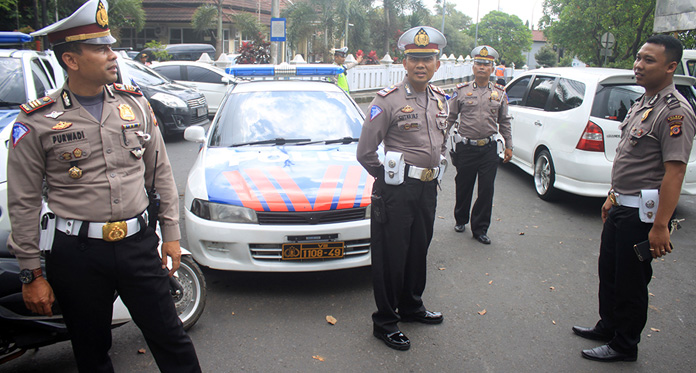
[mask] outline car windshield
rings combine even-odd
[[[0,108],[15,108],[25,102],[27,97],[24,82],[24,73],[21,64],[21,60],[16,58],[0,58]]]
[[[622,122],[631,106],[636,102],[644,92],[644,88],[636,85],[620,84],[622,85],[599,85],[592,108],[591,116],[601,118]]]
[[[256,92],[232,93],[218,113],[211,137],[210,147],[225,147],[269,140],[276,144],[298,144],[348,138],[358,138],[361,132],[362,116],[356,106],[341,92],[311,91],[260,91]]]
[[[135,81],[138,85],[155,86],[170,83],[170,82],[167,78],[160,75],[153,70],[137,62],[129,61],[124,60],[124,64],[128,69],[129,74]]]

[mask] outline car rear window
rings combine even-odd
[[[210,146],[226,147],[236,144],[280,138],[289,139],[303,138],[317,141],[347,137],[360,138],[362,119],[360,111],[343,92],[309,91],[254,91],[256,92],[231,93],[219,111],[212,131]]]
[[[575,80],[560,78],[555,90],[549,110],[555,112],[569,110],[580,106],[583,102],[585,93],[586,85],[583,83]]]
[[[591,116],[606,119],[622,122],[631,106],[644,94],[644,88],[636,85],[600,85],[596,93],[591,113]]]

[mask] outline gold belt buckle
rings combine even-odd
[[[475,141],[477,141],[477,146],[482,146],[486,145],[487,142],[485,141],[488,139],[480,139]]]
[[[116,222],[106,222],[102,229],[103,240],[110,242],[114,242],[119,241],[123,239],[127,236],[127,223],[124,221],[120,221]]]
[[[613,206],[619,206],[616,196],[616,195],[612,190],[609,194],[609,199]]]
[[[423,181],[429,181],[433,180],[433,176],[434,172],[433,169],[428,168],[428,169],[423,170],[420,180]]]

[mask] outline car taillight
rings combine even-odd
[[[590,151],[604,152],[604,147],[603,132],[601,128],[596,124],[588,120],[587,126],[586,126],[576,147],[576,149]]]

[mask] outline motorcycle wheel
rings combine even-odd
[[[181,257],[181,261],[180,266],[175,275],[176,278],[183,289],[183,293],[177,296],[173,296],[177,312],[185,330],[190,329],[198,320],[204,311],[207,295],[206,284],[204,276],[200,268],[190,256],[186,255]]]

